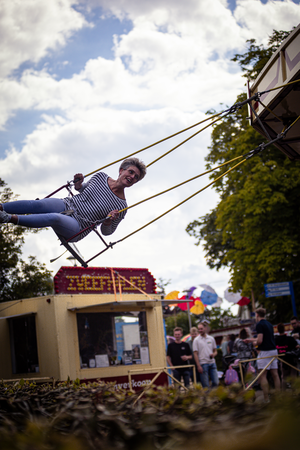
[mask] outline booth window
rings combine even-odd
[[[146,318],[146,313],[142,311],[140,312],[120,312],[88,313],[77,313],[77,320],[80,360],[80,365],[82,369],[87,368],[106,367],[121,364],[129,365],[134,364],[149,364],[148,336]]]
[[[39,367],[36,332],[35,315],[30,315],[9,319],[9,323],[11,344],[12,368],[12,374],[39,372]]]

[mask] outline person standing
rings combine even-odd
[[[279,335],[275,337],[275,341],[279,356],[285,361],[293,366],[297,366],[297,361],[295,362],[295,358],[291,352],[295,351],[299,346],[296,341],[292,336],[287,336],[285,333],[285,329],[283,324],[279,323],[277,327],[278,329]],[[297,375],[297,371],[291,367],[285,364],[282,364],[282,376],[283,384],[286,388],[285,378],[289,376],[296,377]]]
[[[234,346],[235,340],[236,338],[234,334],[230,334],[229,337],[227,349],[227,354],[228,356],[234,354]]]
[[[259,351],[257,365],[258,371],[262,373],[259,378],[264,397],[265,402],[269,402],[269,387],[267,377],[267,373],[269,370],[273,380],[276,391],[280,389],[280,380],[278,372],[278,361],[276,359],[268,366],[273,357],[278,354],[276,347],[273,328],[272,324],[265,319],[266,311],[264,308],[259,308],[255,310],[256,322],[256,328],[257,338],[245,339],[245,342],[253,342],[253,344],[258,346],[257,349]],[[263,371],[266,367],[268,368]]]
[[[217,354],[217,351],[215,339],[207,334],[204,326],[201,322],[198,326],[199,335],[194,341],[193,346],[194,358],[196,363],[197,369],[200,375],[200,379],[201,383],[204,388],[210,386],[209,379],[211,379],[212,387],[218,386],[219,382],[217,368],[216,363],[214,358]]]
[[[238,337],[235,341],[233,349],[237,356],[237,359],[241,360],[246,359],[252,359],[253,345],[251,342],[246,344],[245,340],[250,337],[249,336],[245,328],[243,328],[240,332]]]
[[[244,328],[240,331],[239,336],[235,341],[233,350],[236,352],[237,359],[241,361],[252,359],[253,350],[253,346],[252,342],[246,343],[245,341],[249,336],[245,328]],[[243,375],[245,376],[250,364],[251,366],[251,362],[244,362],[241,366],[243,371]]]
[[[190,368],[176,368],[173,366],[178,366],[187,365],[191,364],[192,357],[192,353],[189,344],[185,342],[182,342],[183,331],[181,327],[176,327],[173,331],[173,335],[176,341],[169,343],[167,350],[167,361],[173,372],[173,377],[181,383],[181,377],[183,377],[185,386],[189,388],[190,382]]]
[[[293,316],[290,321],[291,325],[292,325],[293,329],[291,332],[291,336],[292,335],[294,339],[299,340],[300,338],[300,322],[299,322],[297,317],[295,316]]]

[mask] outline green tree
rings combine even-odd
[[[181,327],[183,330],[183,335],[189,334],[190,330],[189,327],[189,323],[188,316],[187,312],[183,311],[179,313],[168,317],[165,322],[166,324],[166,330],[168,335],[173,336],[173,329],[176,327]],[[198,320],[197,319],[195,315],[191,314],[191,320],[192,326],[196,326]]]
[[[299,198],[300,179],[299,175],[300,161],[292,162],[275,147],[269,147],[262,152],[251,158],[217,182],[214,187],[220,195],[219,204],[208,214],[190,223],[186,231],[197,240],[196,245],[203,243],[209,267],[219,269],[225,266],[229,267],[233,291],[242,290],[244,295],[250,297],[252,289],[257,300],[265,305],[274,321],[289,320],[292,311],[288,297],[266,299],[264,295],[264,283],[287,281],[299,278],[300,256],[300,221]],[[210,168],[215,165],[246,153],[255,148],[265,140],[247,123],[247,107],[245,106],[227,117],[219,124],[214,126],[210,151],[206,159]],[[261,46],[255,46],[255,40],[248,41],[249,47],[245,55],[236,55],[235,60],[239,62],[249,78],[255,78],[271,54],[278,48],[280,41],[288,33],[275,31],[269,40],[269,46],[266,50]],[[238,102],[247,98],[243,93],[237,98]],[[226,166],[218,171],[218,175],[223,173],[229,168]],[[296,298],[300,294],[296,283]]]
[[[229,319],[233,319],[235,317],[231,311],[230,309],[224,310],[220,308],[222,307],[212,307],[208,315],[210,323],[210,329],[213,330],[219,329],[221,328],[225,328],[228,324]]]
[[[8,224],[3,224],[0,229],[0,302],[24,298],[28,298],[48,294],[53,292],[53,282],[51,273],[44,264],[39,263],[34,256],[30,256],[28,262],[23,261],[21,257],[22,253],[22,247],[24,243],[24,236],[31,231],[25,228]],[[6,183],[0,179],[0,203],[11,201],[16,199],[11,189],[7,187]]]

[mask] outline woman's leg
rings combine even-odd
[[[46,198],[48,199],[10,202],[3,204],[1,209],[12,216],[9,222],[30,228],[37,228],[52,227],[55,232],[67,239],[80,232],[80,227],[77,221],[72,217],[65,215],[59,213],[65,211],[65,205],[63,200],[54,198]]]
[[[67,239],[80,232],[80,226],[78,222],[72,217],[61,214],[55,213],[49,213],[45,214],[40,214],[22,215],[18,216],[18,225],[23,226],[30,228],[37,228],[52,227],[57,234],[62,236]]]
[[[6,203],[2,204],[3,210],[10,214],[32,214],[55,213],[59,213],[65,210],[65,205],[63,200],[55,198],[45,198],[47,199],[35,200],[24,200]]]

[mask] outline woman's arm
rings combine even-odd
[[[113,210],[108,214],[108,218],[105,220],[101,226],[101,231],[103,235],[109,235],[113,233],[118,225],[121,219],[119,219],[119,216],[120,214],[118,210]],[[115,221],[114,223],[112,222]]]
[[[81,191],[86,187],[87,183],[83,184],[84,178],[83,174],[82,173],[78,173],[74,175],[74,179],[73,179],[75,190],[80,191]]]

